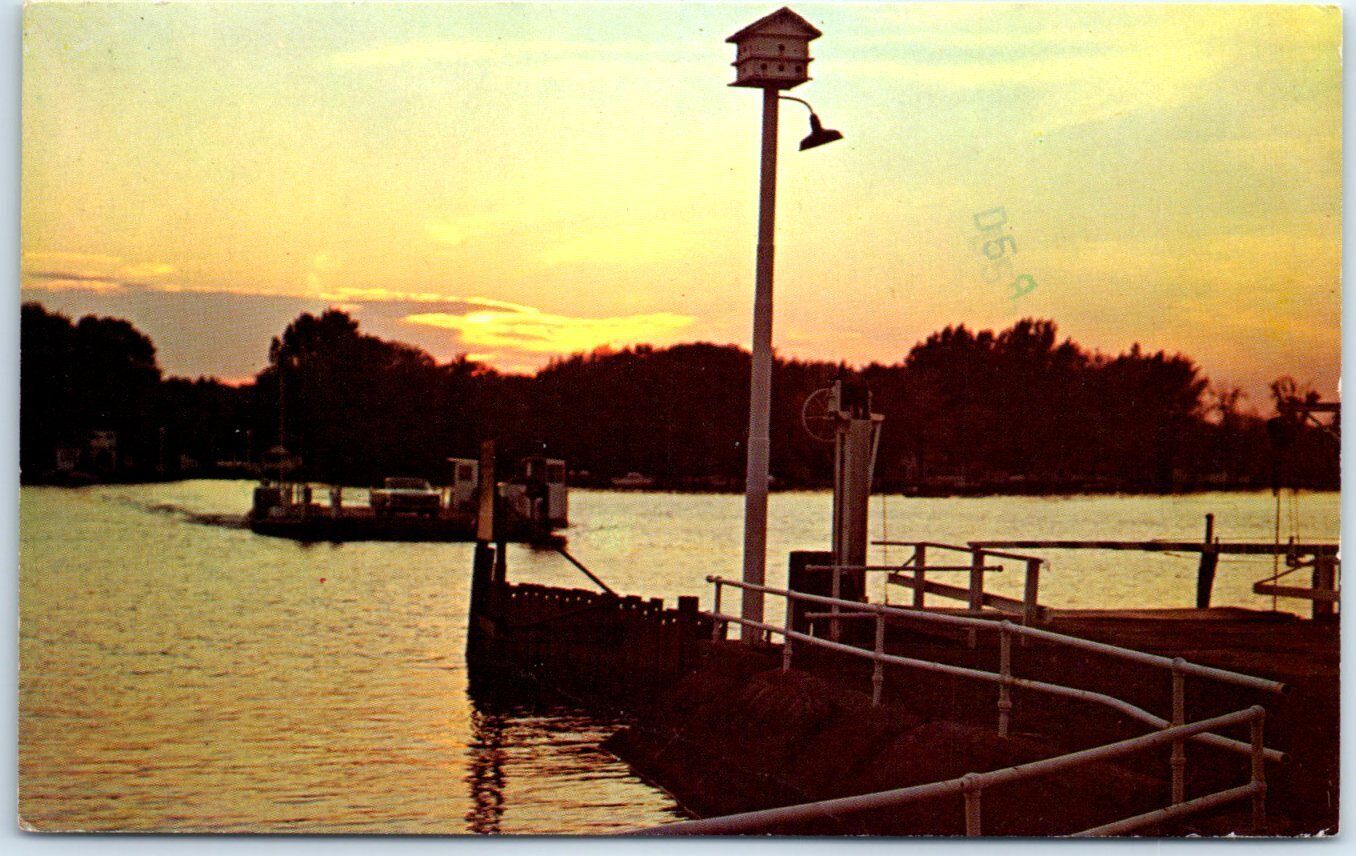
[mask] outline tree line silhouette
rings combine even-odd
[[[375,484],[389,474],[421,475],[437,483],[448,480],[447,457],[475,457],[481,439],[496,439],[503,466],[537,453],[567,460],[575,484],[601,484],[632,471],[650,476],[661,486],[694,489],[742,489],[750,357],[738,347],[698,343],[659,348],[644,345],[556,359],[532,376],[505,374],[463,357],[441,365],[419,348],[365,334],[351,316],[337,309],[297,317],[269,346],[267,365],[246,385],[162,376],[151,340],[125,320],[87,316],[76,321],[28,302],[21,310],[20,471],[25,482],[242,474],[280,444],[301,459],[304,479],[355,485]],[[805,398],[840,375],[866,383],[885,422],[877,465],[878,485],[886,490],[950,493],[972,492],[1155,491],[1212,487],[1338,487],[1338,442],[1319,426],[1244,411],[1239,389],[1215,390],[1189,357],[1139,348],[1111,357],[1060,338],[1052,320],[1023,319],[998,332],[951,325],[917,344],[898,364],[858,367],[782,358],[774,363],[771,472],[781,487],[818,487],[831,483],[833,450],[800,427]],[[1318,399],[1288,377],[1272,383],[1273,402]]]

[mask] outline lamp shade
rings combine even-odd
[[[817,115],[810,113],[811,133],[802,140],[798,149],[803,151],[842,139],[844,134],[836,130],[824,129]]]

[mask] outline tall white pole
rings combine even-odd
[[[750,411],[747,454],[743,581],[761,586],[765,581],[769,460],[769,429],[771,400],[774,240],[779,92],[774,88],[763,88],[762,156],[750,392]],[[741,615],[744,619],[761,622],[764,616],[763,593],[745,589],[743,595]],[[762,630],[742,625],[741,641],[752,642],[762,638]]]

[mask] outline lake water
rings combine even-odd
[[[193,521],[193,515],[240,514],[249,502],[250,482],[190,481],[156,485],[21,489],[19,805],[25,823],[51,830],[596,833],[664,822],[681,814],[671,798],[596,746],[620,724],[571,710],[494,709],[469,696],[463,656],[471,544],[301,544]],[[1216,513],[1216,533],[1226,540],[1272,540],[1277,506],[1269,493],[1217,493],[1175,497],[874,499],[871,537],[948,541],[1014,538],[1200,539],[1205,512]],[[698,594],[709,607],[707,574],[740,575],[742,496],[580,491],[571,493],[570,550],[619,591],[653,597]],[[1196,556],[1056,552],[1041,579],[1041,602],[1057,607],[1190,606],[1194,598]],[[774,493],[770,505],[769,581],[781,585],[788,550],[825,548],[831,501],[828,493]],[[1336,493],[1305,494],[1282,502],[1282,538],[1337,539],[1340,501]],[[1251,583],[1271,573],[1270,557],[1225,558],[1217,575],[1215,603],[1269,608],[1272,600],[1251,594]],[[556,555],[513,546],[507,558],[512,579],[587,587],[587,581]],[[995,575],[990,590],[1019,595],[1021,573]],[[1305,613],[1308,604],[1281,600],[1280,608]],[[903,560],[896,548],[871,559]]]

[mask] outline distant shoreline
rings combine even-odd
[[[1139,485],[1110,484],[1053,485],[1028,483],[1018,485],[979,484],[944,487],[932,485],[908,485],[888,484],[874,488],[873,495],[913,498],[1044,497],[1108,496],[1179,496],[1221,492],[1240,493],[1272,492],[1272,486],[1243,483],[1215,484],[1192,483],[1163,488]],[[88,474],[78,473],[68,477],[20,478],[20,487],[56,487],[75,488],[116,485],[145,485],[195,480],[250,481],[255,479],[236,473],[198,473],[159,477],[98,478]],[[627,493],[711,494],[743,494],[742,486],[725,486],[656,480],[654,484],[642,486],[616,486],[597,479],[569,483],[572,490]],[[772,493],[832,492],[832,484],[773,484]],[[1340,493],[1340,485],[1284,485],[1282,489]],[[346,489],[363,490],[369,486],[343,485]],[[313,484],[329,484],[324,479],[306,479]]]

